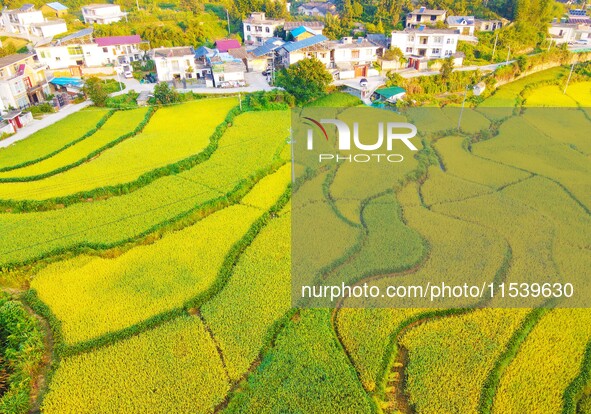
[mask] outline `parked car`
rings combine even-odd
[[[124,77],[130,79],[128,78],[133,78],[133,73],[129,70],[124,72]]]

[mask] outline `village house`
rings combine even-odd
[[[282,66],[286,67],[306,58],[315,58],[321,61],[326,67],[330,67],[331,61],[330,52],[331,50],[326,37],[323,35],[318,35],[299,41],[286,43],[277,49],[277,55]]]
[[[338,14],[336,6],[332,3],[328,2],[309,2],[301,4],[297,9],[297,12],[301,15],[308,16],[324,18],[329,14],[335,16],[339,15]]]
[[[152,59],[154,60],[159,81],[180,81],[186,79],[192,79],[196,77],[195,68],[195,52],[192,46],[182,46],[180,47],[171,47],[167,48],[163,47],[152,50]]]
[[[505,19],[475,19],[474,21],[475,27],[475,31],[489,32],[494,31],[503,27],[509,21]]]
[[[104,56],[103,60],[104,64],[112,64],[119,65],[130,64],[131,62],[141,60],[144,53],[140,48],[140,46],[143,42],[139,35],[129,35],[127,36],[122,36],[100,37],[94,39],[95,43],[99,46]]]
[[[268,68],[272,68],[275,64],[275,51],[286,43],[280,38],[272,38],[267,40],[264,44],[250,51],[248,56],[249,68],[250,70],[262,72]]]
[[[37,59],[36,54],[31,53],[27,54],[16,54],[10,55],[0,58],[0,112],[8,111],[10,108],[21,109],[45,100],[45,96],[49,93],[49,88],[46,77],[45,68]]]
[[[68,8],[64,5],[58,2],[51,2],[44,5],[40,9],[44,15],[51,17],[60,18],[64,16],[68,13]]]
[[[551,24],[548,30],[550,37],[556,44],[573,43],[577,43],[587,45],[591,45],[591,25],[570,23],[555,23],[557,22]]]
[[[85,24],[109,24],[120,21],[124,18],[127,19],[127,13],[121,11],[121,6],[114,4],[90,4],[82,7],[82,13]]]
[[[474,16],[448,16],[447,19],[447,24],[450,29],[459,30],[460,35],[464,35],[473,36],[475,31],[475,21]]]
[[[587,13],[586,9],[570,9],[568,15],[567,22],[569,23],[582,24],[591,24],[591,19],[588,15],[587,17]]]
[[[51,69],[63,69],[75,66],[90,68],[110,65],[115,67],[124,66],[126,71],[131,71],[130,63],[143,57],[144,53],[139,46],[143,42],[139,35],[103,37],[93,38],[93,28],[87,28],[46,45],[36,47],[35,49],[39,57],[39,61],[46,65]]]
[[[439,29],[427,28],[422,26],[415,29],[406,29],[402,31],[393,31],[391,35],[391,48],[399,48],[408,60],[409,67],[413,67],[418,70],[425,69],[429,60],[446,58],[455,56],[459,37],[459,31],[452,29]]]
[[[301,26],[291,30],[288,35],[288,38],[291,38],[291,40],[296,41],[304,40],[305,39],[316,35],[318,34],[309,29],[304,26]]]
[[[446,18],[446,11],[442,10],[436,10],[428,9],[424,7],[420,7],[419,9],[414,10],[407,15],[406,20],[406,28],[414,28],[418,27],[422,25],[434,25],[438,22],[444,23]]]
[[[272,19],[266,18],[265,13],[261,12],[253,12],[248,18],[243,20],[243,30],[245,43],[253,45],[261,45],[268,39],[274,37],[274,34],[278,27],[283,25],[285,21],[282,19]]]
[[[319,21],[289,21],[284,23],[283,27],[286,33],[289,34],[295,29],[303,26],[308,31],[316,35],[322,34],[325,26],[323,22]]]
[[[331,68],[337,69],[336,76],[340,79],[349,79],[359,77],[365,77],[370,76],[370,70],[373,63],[377,61],[378,57],[377,51],[380,47],[365,38],[361,38],[354,39],[351,37],[345,37],[339,41],[331,42]]]
[[[235,39],[219,39],[214,42],[215,47],[218,51],[223,53],[227,52],[232,49],[236,49],[241,47],[241,45],[239,41]]]
[[[50,20],[45,19],[41,10],[36,10],[32,4],[26,4],[18,9],[12,10],[6,10],[2,12],[1,21],[2,29],[7,32],[17,34],[31,35],[45,38],[50,37],[67,32],[66,22],[60,19]]]

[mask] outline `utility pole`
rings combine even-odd
[[[292,183],[295,183],[295,162],[294,149],[295,141],[293,138],[292,134],[292,130],[290,127],[289,131],[290,133],[289,140],[286,142],[291,145],[291,173]]]
[[[506,61],[506,65],[508,65],[510,56],[510,45],[508,48],[508,52]]]
[[[564,89],[563,94],[566,94],[567,88],[569,84],[574,68],[575,63],[574,62],[571,66],[571,67],[568,78]]]
[[[549,45],[547,51],[548,52],[549,52],[552,44],[553,39],[551,37],[549,40]]]
[[[229,37],[231,33],[230,30],[230,25],[229,12],[227,8],[226,9],[227,21],[228,35]]]
[[[139,4],[139,0],[136,0],[136,6],[139,12],[140,9]]]
[[[496,54],[496,50],[498,38],[498,31],[495,38],[495,40],[493,48],[492,57],[491,61],[494,62],[494,58]]]
[[[467,84],[464,95],[461,109],[458,121],[457,129],[460,130],[462,117],[465,106],[465,103],[469,86]]]
[[[242,111],[242,103],[241,96],[241,92],[239,92],[239,103],[240,111]]]

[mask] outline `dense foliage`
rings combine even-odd
[[[327,92],[328,87],[332,80],[332,77],[324,65],[318,60],[314,58],[306,58],[296,63],[281,71],[277,78],[277,84],[294,96],[299,103],[305,103],[322,96]]]

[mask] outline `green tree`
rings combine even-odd
[[[91,77],[86,79],[83,91],[86,95],[96,106],[101,107],[105,107],[107,99],[109,95],[104,87],[102,82],[99,78],[95,77]]]
[[[180,97],[177,91],[166,82],[160,82],[155,86],[154,91],[154,97],[157,103],[163,105],[174,103],[179,101]]]
[[[443,63],[440,69],[441,78],[445,80],[449,79],[453,71],[454,65],[453,59],[450,55],[450,57],[446,58]]]
[[[281,72],[278,78],[278,84],[288,92],[295,96],[298,103],[305,103],[322,96],[327,93],[327,89],[332,80],[332,76],[321,62],[314,58],[308,58],[300,61]]]

